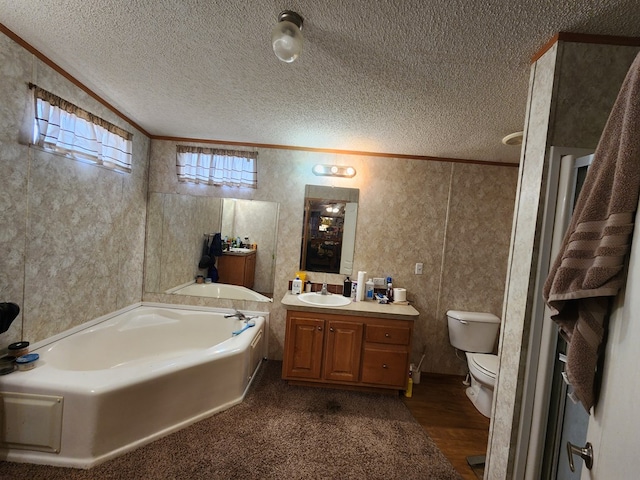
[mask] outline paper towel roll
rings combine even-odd
[[[406,298],[407,292],[405,288],[393,288],[393,293],[394,297],[393,298],[394,302],[405,302]]]
[[[365,271],[359,271],[358,273],[357,280],[356,297],[356,301],[363,301],[364,299],[365,286],[366,278],[365,279],[367,272]]]

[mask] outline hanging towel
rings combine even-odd
[[[18,315],[20,311],[18,304],[7,302],[2,302],[0,305],[0,333],[3,333],[7,331],[12,323]]]
[[[209,247],[208,238],[209,237],[205,236],[201,257],[198,266],[199,269],[208,269],[212,263],[212,259],[209,254]]]
[[[210,248],[210,252],[209,252],[211,257],[219,257],[223,255],[222,244],[221,233],[216,233],[213,237]]]
[[[610,299],[616,295],[624,282],[624,269],[629,251],[640,190],[640,53],[634,61],[621,88],[598,145],[579,197],[559,254],[555,260],[544,286],[543,295],[552,312],[551,318],[557,323],[561,334],[568,344],[566,372],[574,393],[588,412],[595,403],[594,384],[595,373],[605,331],[605,319],[608,314]]]

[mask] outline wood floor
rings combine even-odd
[[[472,469],[467,462],[467,457],[472,456],[485,455],[487,446],[489,425],[489,420],[477,411],[465,394],[466,387],[462,384],[464,377],[421,373],[421,384],[413,386],[413,394],[411,398],[404,398],[405,403],[415,418],[423,427],[439,448],[465,480],[476,480],[482,477],[483,468]]]

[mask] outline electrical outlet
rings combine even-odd
[[[422,275],[423,273],[423,263],[416,263],[415,266],[415,274],[418,275]]]
[[[386,282],[384,278],[380,277],[374,277],[373,279],[374,287],[386,287]]]

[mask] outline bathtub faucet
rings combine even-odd
[[[233,314],[228,314],[223,316],[226,318],[229,318],[236,317],[240,320],[246,323],[248,322],[249,318],[247,317],[241,312],[237,310],[235,310]]]

